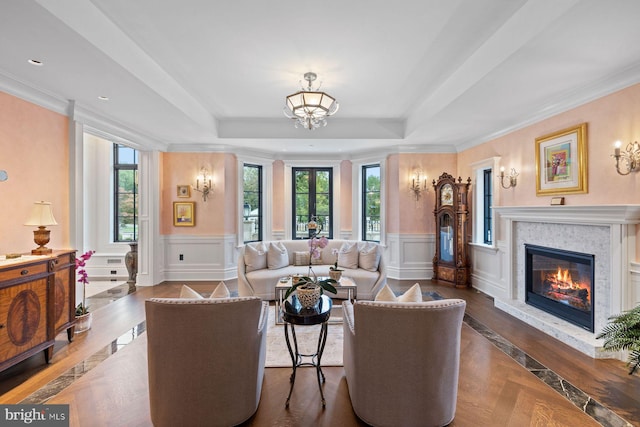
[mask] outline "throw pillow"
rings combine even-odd
[[[361,248],[359,252],[359,261],[358,259],[359,267],[368,271],[377,271],[379,263],[380,256],[377,244],[373,243],[368,243]]]
[[[286,248],[282,242],[270,242],[267,257],[267,263],[268,269],[276,269],[283,268],[289,265],[289,259],[288,252]]]
[[[225,299],[230,297],[230,293],[223,280],[217,286],[213,292],[210,297],[210,299]]]
[[[409,289],[404,293],[397,298],[389,286],[385,285],[378,293],[375,298],[375,301],[402,302],[422,302],[422,294],[420,286],[417,282]]]
[[[420,286],[418,283],[416,283],[402,295],[398,296],[397,301],[400,302],[422,302],[422,294]]]
[[[338,251],[338,267],[341,267],[351,269],[358,269],[358,250],[356,242],[344,242]]]
[[[297,251],[295,252],[294,253],[294,265],[299,266],[309,266],[310,254],[308,251]]]
[[[375,301],[389,301],[393,302],[397,300],[395,295],[388,285],[385,285],[378,293],[375,297]]]
[[[259,243],[254,243],[245,245],[244,255],[245,267],[245,272],[248,272],[267,268],[267,252],[262,242],[257,242]]]
[[[204,299],[203,296],[188,286],[183,284],[180,294],[179,298],[188,299]]]

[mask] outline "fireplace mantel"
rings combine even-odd
[[[607,322],[608,317],[627,309],[631,293],[629,269],[631,262],[635,261],[637,227],[640,222],[640,205],[562,206],[505,206],[493,208],[496,219],[501,225],[498,229],[503,235],[498,236],[499,247],[504,248],[503,259],[506,292],[494,299],[497,307],[592,357],[612,357],[601,351],[602,342],[594,338]],[[524,244],[530,244],[593,254],[596,260],[595,301],[595,332],[591,333],[525,304],[524,261]]]
[[[536,222],[546,222],[580,224],[636,224],[640,223],[640,205],[604,205],[582,206],[572,206],[562,205],[560,206],[507,206],[493,207],[493,211],[505,219],[507,219]]]

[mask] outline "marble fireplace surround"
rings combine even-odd
[[[619,357],[602,351],[602,341],[594,339],[607,322],[608,317],[627,309],[631,289],[629,270],[630,262],[635,260],[636,244],[636,224],[640,224],[640,205],[600,205],[596,206],[528,206],[494,207],[497,224],[504,224],[506,294],[501,297],[495,297],[495,306],[574,348],[594,358]],[[591,254],[595,255],[594,278],[594,334],[525,303],[525,243]]]

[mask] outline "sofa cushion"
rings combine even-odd
[[[285,267],[289,265],[289,257],[287,249],[282,242],[270,242],[267,257],[267,263],[268,269],[279,269]]]
[[[230,297],[230,293],[224,282],[225,281],[221,281],[212,293],[210,297],[212,299],[219,299],[228,298]]]
[[[388,285],[385,285],[378,293],[375,297],[375,301],[386,301],[395,302],[397,298],[391,289]]]
[[[294,254],[294,263],[292,263],[296,266],[308,266],[310,263],[310,255],[309,251],[295,251]]]
[[[186,285],[182,285],[182,286],[179,298],[186,299],[204,299],[204,297],[200,294],[188,286]]]
[[[348,268],[349,269],[358,269],[358,248],[356,242],[344,242],[338,251],[338,256],[337,260],[338,264],[338,267]]]
[[[380,258],[380,254],[378,249],[379,245],[369,242],[361,246],[358,257],[358,263],[359,267],[369,271],[376,271],[378,268]]]
[[[265,246],[263,242],[259,242],[255,243],[250,243],[245,246],[244,253],[245,271],[248,272],[267,268],[267,252]]]

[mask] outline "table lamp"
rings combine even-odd
[[[52,253],[51,249],[44,247],[50,241],[50,230],[44,228],[49,225],[58,225],[53,215],[51,204],[50,202],[39,201],[41,202],[35,202],[27,222],[23,225],[30,226],[37,226],[38,230],[34,230],[34,242],[40,246],[30,252],[35,255],[40,255]]]

